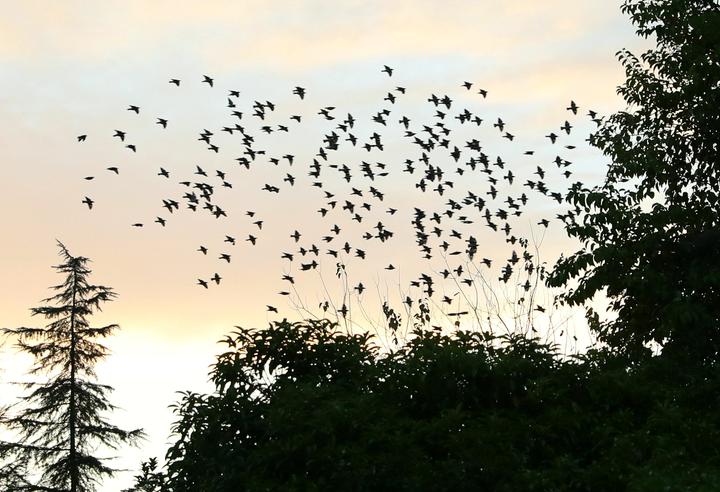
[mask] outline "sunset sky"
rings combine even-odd
[[[322,221],[316,211],[323,198],[306,174],[326,132],[350,112],[360,120],[357,135],[365,140],[372,131],[386,131],[389,148],[378,154],[345,147],[336,161],[356,165],[362,159],[398,164],[416,151],[401,142],[401,132],[372,126],[370,117],[389,104],[382,98],[398,85],[408,89],[389,120],[396,121],[403,114],[430,121],[435,110],[426,101],[430,94],[449,95],[458,104],[449,115],[467,107],[485,118],[480,138],[492,154],[502,153],[517,161],[524,182],[537,163],[521,157],[522,151],[536,148],[536,157],[552,159],[556,151],[544,136],[573,116],[565,109],[572,98],[583,116],[590,107],[603,115],[623,107],[614,90],[624,77],[614,53],[623,47],[636,51],[645,46],[619,9],[620,2],[603,0],[479,0],[151,2],[0,1],[0,204],[3,235],[0,263],[5,280],[0,288],[0,328],[42,324],[28,314],[60,279],[50,267],[58,262],[56,240],[62,240],[73,254],[92,258],[93,281],[113,287],[119,295],[94,321],[119,323],[122,329],[109,341],[113,354],[99,369],[100,380],[115,387],[113,401],[122,408],[113,418],[119,425],[144,427],[149,437],[140,449],[122,450],[117,465],[135,469],[142,459],[163,454],[172,417],[168,408],[179,389],[208,390],[206,372],[219,348],[215,342],[236,325],[260,327],[280,317],[266,311],[267,303],[279,307],[281,315],[298,318],[298,310],[276,294],[288,286],[279,277],[289,269],[280,252],[298,249],[288,235],[295,229],[325,250],[319,239],[334,222]],[[368,263],[349,262],[349,277],[365,279],[375,299],[395,294],[423,268],[409,223],[415,200],[446,202],[446,197],[421,197],[407,177],[398,172],[387,177],[385,208],[392,206],[401,210],[386,223],[401,239],[368,247]],[[226,105],[229,90],[240,90],[236,104],[250,122],[253,100],[274,102],[273,123],[287,124],[289,114],[303,114],[303,124],[287,135],[258,136],[258,146],[279,157],[289,149],[298,157],[293,169],[256,162],[250,172],[236,165],[237,147],[218,131],[231,122]],[[216,220],[207,214],[165,213],[161,200],[183,194],[178,181],[191,178],[197,164],[210,171],[225,169],[234,188],[217,189],[229,217]],[[580,114],[572,121],[576,132],[564,142],[579,146],[571,156],[577,178],[596,183],[603,175],[603,159],[582,143],[593,124]],[[14,354],[10,340],[0,354],[0,403],[10,402],[15,391],[6,381],[21,379],[28,359]],[[542,247],[548,261],[572,247],[557,223],[546,232]],[[296,287],[307,306],[315,306],[325,295],[317,275]],[[221,152],[213,153],[196,140],[203,128],[214,130]],[[490,125],[500,115],[517,139],[507,143]],[[335,262],[323,256],[323,278],[334,296]],[[129,485],[132,473],[123,473],[102,489],[113,492]],[[195,283],[219,271],[222,283],[206,290]],[[324,106],[335,106],[338,120],[326,123],[317,113]],[[530,216],[532,226],[553,209],[544,201]],[[358,234],[375,224],[353,224],[342,218],[341,227]],[[502,256],[500,245],[488,238],[486,256]],[[284,184],[279,195],[260,191],[264,183]],[[291,189],[281,179],[290,169],[299,181]],[[308,89],[303,102],[291,92],[296,85]],[[112,137],[116,128],[127,132],[126,143]],[[237,246],[222,244],[226,233],[237,237]],[[232,252],[232,263],[220,262],[218,253]],[[152,222],[158,215],[169,220],[165,229]],[[87,195],[96,202],[91,212],[81,201]],[[169,121],[166,131],[154,123],[159,116]],[[249,233],[259,237],[256,247],[244,240]],[[385,64],[395,68],[391,78],[380,71]],[[172,173],[169,180],[157,175],[160,166]],[[202,244],[211,250],[207,258],[195,250]],[[202,83],[203,74],[214,78],[214,88]],[[125,109],[131,104],[141,107],[139,115]],[[182,80],[180,88],[167,83],[172,77]],[[258,218],[265,222],[261,231],[251,223]],[[463,81],[473,81],[473,91],[462,88]],[[382,269],[390,262],[398,267],[391,273]],[[471,127],[455,143],[461,148]],[[117,176],[105,169],[111,165],[121,169]],[[488,90],[486,100],[476,93],[479,88]],[[255,220],[244,215],[247,210],[256,211]],[[136,154],[123,146],[137,144]],[[129,226],[143,221],[143,229]]]

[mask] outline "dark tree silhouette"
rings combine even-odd
[[[629,369],[625,360],[609,352],[593,351],[578,359],[559,358],[555,347],[516,334],[490,338],[479,332],[457,331],[447,336],[436,330],[416,330],[406,345],[385,353],[367,335],[347,335],[330,321],[281,322],[264,329],[239,329],[222,341],[225,352],[219,355],[210,375],[216,389],[210,394],[185,393],[176,408],[175,438],[167,453],[165,467],[159,470],[155,459],[144,464],[131,492],[189,491],[395,491],[399,490],[446,491],[506,490],[515,491],[719,490],[720,484],[720,451],[715,443],[720,436],[720,417],[715,410],[720,378],[716,368],[693,373],[679,371],[669,358],[654,357]]]
[[[12,452],[15,446],[11,443],[3,442],[0,441],[0,490],[4,490],[21,489],[22,485],[27,487],[28,483],[25,479],[26,473],[26,468],[25,463],[14,460]],[[5,420],[7,412],[7,407],[0,407],[0,423]]]
[[[28,383],[29,393],[23,396],[16,414],[6,419],[4,423],[19,434],[19,441],[13,444],[5,443],[4,447],[10,452],[15,463],[27,463],[29,470],[39,470],[39,479],[25,477],[34,484],[14,484],[3,490],[33,490],[83,492],[95,490],[102,477],[112,475],[115,470],[107,465],[105,459],[95,456],[100,446],[115,448],[123,443],[133,443],[143,435],[140,430],[125,431],[110,424],[102,415],[116,408],[107,400],[112,387],[96,383],[95,364],[108,355],[108,349],[94,339],[108,337],[119,327],[114,324],[96,328],[89,325],[87,318],[101,308],[101,304],[114,298],[116,294],[109,287],[92,285],[88,281],[90,271],[87,258],[72,256],[62,243],[58,243],[63,262],[53,268],[65,276],[63,282],[51,288],[57,293],[43,301],[48,304],[32,309],[32,314],[42,316],[50,320],[45,328],[22,327],[13,329],[2,329],[4,333],[15,337],[20,350],[33,356],[36,362],[30,374],[48,374],[48,381],[43,383]]]
[[[146,462],[142,463],[141,468],[141,473],[135,477],[135,484],[130,488],[126,489],[122,492],[161,492],[167,489],[167,476],[161,469],[160,471],[157,458],[151,458]]]
[[[562,296],[565,302],[579,306],[606,288],[616,318],[610,321],[600,321],[598,314],[589,309],[588,317],[601,340],[634,356],[646,353],[649,343],[659,344],[665,354],[686,355],[699,360],[717,356],[720,349],[720,170],[718,155],[720,132],[720,7],[716,0],[670,0],[666,1],[627,0],[621,9],[630,16],[640,36],[656,38],[657,46],[638,57],[623,49],[617,54],[627,73],[626,82],[617,89],[629,107],[610,116],[589,140],[612,160],[604,185],[589,189],[578,184],[569,194],[570,201],[584,209],[585,218],[568,224],[567,232],[582,241],[585,246],[572,256],[560,259],[550,277],[551,286],[575,286]]]

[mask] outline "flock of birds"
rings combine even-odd
[[[451,278],[459,286],[472,286],[480,272],[468,269],[468,261],[491,270],[494,260],[480,256],[483,230],[501,235],[513,251],[500,266],[498,280],[507,283],[518,270],[528,274],[520,287],[526,292],[532,288],[529,276],[540,271],[530,241],[514,230],[511,222],[532,210],[535,195],[566,205],[564,190],[571,188],[572,162],[564,157],[576,147],[562,142],[571,133],[580,109],[573,100],[567,105],[568,119],[544,137],[558,151],[551,162],[537,166],[527,180],[518,176],[501,156],[489,156],[478,137],[453,141],[463,127],[471,134],[480,127],[490,125],[499,137],[513,143],[516,138],[505,121],[498,117],[486,122],[483,115],[463,107],[445,94],[430,94],[425,101],[432,116],[424,122],[395,111],[408,89],[391,83],[378,111],[363,121],[376,131],[361,133],[358,116],[342,114],[333,106],[316,107],[303,114],[283,114],[272,101],[253,101],[249,110],[241,110],[241,92],[234,89],[223,95],[231,123],[212,130],[200,130],[197,141],[215,155],[223,152],[216,136],[226,134],[236,138],[243,150],[232,164],[249,171],[268,164],[283,169],[283,181],[265,183],[261,190],[272,195],[285,193],[300,182],[298,172],[305,173],[320,195],[321,205],[317,212],[319,218],[332,224],[323,237],[309,238],[293,226],[286,232],[296,249],[277,252],[290,266],[280,277],[287,287],[278,293],[288,297],[297,275],[317,269],[324,254],[341,268],[350,257],[363,261],[369,256],[368,248],[357,241],[385,243],[396,238],[383,217],[408,214],[420,258],[427,260],[440,256],[446,261],[444,270],[423,272],[409,284],[420,291],[414,299],[409,294],[403,301],[407,306],[438,295],[437,282]],[[178,181],[179,195],[161,199],[163,212],[153,219],[157,227],[165,227],[169,217],[183,209],[225,220],[229,213],[216,198],[218,189],[233,187],[230,171],[196,165],[193,175]],[[305,170],[297,171],[303,160],[293,153],[258,146],[259,135],[290,133],[312,116],[328,127]],[[435,208],[386,206],[386,191],[382,185],[402,174],[410,178],[416,191],[437,196]],[[218,263],[232,262],[231,248],[243,241],[254,247],[267,224],[251,210],[244,211],[252,224],[244,238],[229,232],[221,241],[228,249],[213,253],[207,245],[197,245],[197,255],[217,255]],[[389,129],[399,132],[410,150],[401,160],[391,163],[375,161],[386,151],[386,134]],[[552,220],[574,223],[581,210],[569,206],[565,212],[532,223],[546,229]],[[466,80],[457,89],[481,102],[489,96],[487,91]],[[116,129],[112,135],[131,153],[141,152],[126,131]],[[343,218],[366,228],[361,238],[344,236]],[[223,281],[218,272],[197,279],[197,285],[205,290]],[[354,151],[358,162],[349,165],[333,158],[340,149]],[[159,179],[175,179],[174,169],[158,168]],[[297,86],[291,93],[304,105],[307,89]],[[206,75],[197,81],[217,91],[215,80]],[[154,117],[156,125],[163,130],[173,123],[164,118]],[[126,110],[140,117],[145,114],[138,105],[129,105]],[[566,188],[550,189],[550,174],[555,182],[565,180]],[[81,202],[91,211],[96,200],[86,195]],[[344,303],[335,309],[340,316],[347,317],[348,305]],[[367,287],[361,282],[350,288],[360,296]],[[391,80],[395,70],[385,65],[381,71]],[[598,126],[601,120],[592,109],[586,113]],[[113,165],[104,171],[120,176],[121,168]],[[182,80],[171,78],[168,84],[181,89]],[[438,302],[450,305],[454,299],[444,294]],[[535,150],[523,150],[522,155],[533,160]],[[146,227],[147,220],[130,224],[137,228]],[[483,179],[485,190],[479,191],[478,180]],[[76,141],[85,142],[88,135],[79,135]],[[391,263],[384,267],[389,272],[397,268]],[[268,304],[267,311],[278,312],[277,308]],[[462,184],[471,184],[470,189],[462,191]],[[542,305],[533,309],[544,312]],[[89,182],[96,176],[85,176]]]

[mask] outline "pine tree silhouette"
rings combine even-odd
[[[91,271],[88,267],[89,260],[84,257],[73,257],[62,243],[58,242],[63,262],[53,268],[65,276],[63,283],[52,287],[56,294],[42,301],[47,304],[31,309],[33,315],[41,315],[50,321],[44,328],[21,327],[1,330],[16,338],[18,348],[36,358],[31,375],[45,374],[49,377],[45,383],[27,383],[28,393],[21,398],[16,414],[4,420],[9,428],[17,432],[19,439],[14,443],[4,443],[4,447],[11,452],[15,461],[28,464],[28,469],[37,471],[37,477],[25,477],[35,485],[8,485],[8,490],[37,490],[78,492],[95,491],[103,476],[112,476],[115,470],[106,464],[106,460],[95,455],[102,446],[113,448],[125,443],[132,444],[143,436],[142,430],[125,431],[111,424],[105,419],[104,414],[116,408],[107,400],[112,388],[96,382],[95,364],[108,355],[108,348],[94,340],[110,336],[119,326],[113,324],[96,328],[90,326],[86,318],[100,309],[101,304],[117,296],[110,287],[89,284],[88,279]]]

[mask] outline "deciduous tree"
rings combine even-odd
[[[584,210],[584,218],[567,225],[568,233],[583,242],[582,250],[560,260],[549,278],[552,286],[573,286],[562,298],[571,304],[582,304],[604,290],[611,300],[611,309],[618,316],[604,322],[591,310],[590,319],[601,340],[634,356],[646,352],[650,343],[660,344],[665,353],[702,360],[717,356],[720,350],[720,133],[720,9],[717,0],[627,0],[621,9],[630,16],[640,36],[656,39],[656,46],[638,57],[625,49],[617,53],[626,73],[626,82],[617,89],[628,107],[608,117],[589,141],[611,159],[604,185],[589,189],[578,184],[569,195],[570,201]]]

